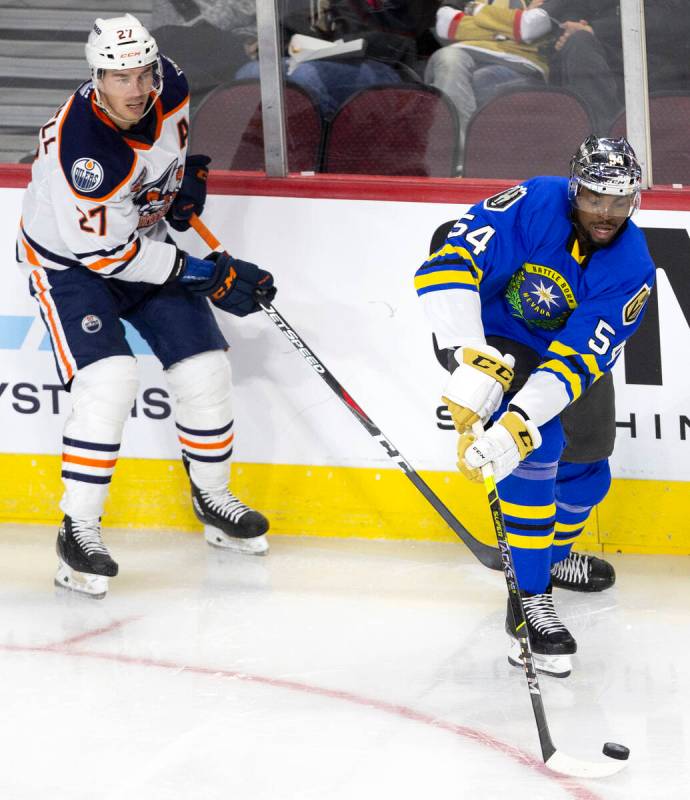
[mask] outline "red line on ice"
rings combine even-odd
[[[106,626],[85,632],[47,646],[42,649],[53,650],[59,650],[91,638],[109,633],[123,626],[132,621],[139,619],[140,617],[135,616],[117,620]]]
[[[600,796],[568,777],[553,772],[546,767],[541,760],[517,748],[478,730],[441,719],[406,706],[366,697],[344,690],[330,689],[295,681],[250,674],[238,671],[191,665],[162,660],[76,649],[72,646],[77,642],[107,633],[137,618],[133,617],[116,621],[109,625],[67,639],[60,643],[40,646],[29,646],[0,644],[0,649],[9,652],[24,652],[47,653],[87,658],[237,680],[305,693],[343,701],[369,708],[443,730],[506,755],[514,761],[538,772],[545,777],[557,783],[575,800],[601,800]]]

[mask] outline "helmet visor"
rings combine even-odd
[[[580,185],[571,196],[571,201],[574,208],[583,212],[607,218],[619,218],[626,219],[636,210],[639,203],[639,192],[623,195],[614,195],[598,193]]]
[[[156,58],[154,62],[143,67],[120,70],[100,70],[94,83],[96,104],[118,123],[130,126],[145,116],[153,107],[163,88],[163,79],[160,59]]]

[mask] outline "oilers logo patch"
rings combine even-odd
[[[552,268],[535,264],[525,263],[512,277],[505,291],[505,299],[512,316],[522,320],[528,327],[546,330],[556,330],[564,326],[568,318],[577,305],[574,293],[568,282],[562,275]]]
[[[637,320],[645,306],[648,299],[651,293],[651,288],[645,284],[642,288],[624,305],[622,316],[623,325],[631,325]]]
[[[85,316],[82,320],[81,325],[82,329],[87,333],[96,333],[101,330],[102,326],[102,322],[100,318],[95,315],[90,314]]]
[[[74,186],[79,192],[88,193],[95,191],[103,183],[104,172],[100,163],[90,158],[80,158],[73,163],[71,170],[71,179]]]

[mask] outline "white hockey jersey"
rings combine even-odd
[[[177,250],[174,244],[166,243],[167,227],[164,218],[182,181],[189,133],[189,96],[187,82],[182,72],[168,59],[162,58],[164,83],[163,91],[145,118],[146,136],[119,129],[95,103],[93,84],[89,81],[82,85],[40,130],[37,156],[33,164],[31,180],[24,197],[17,247],[18,262],[29,272],[36,267],[62,270],[74,267],[85,267],[106,278],[115,277],[120,280],[164,284],[172,272]]]

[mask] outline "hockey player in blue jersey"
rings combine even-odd
[[[640,204],[641,169],[627,140],[590,137],[581,145],[570,164],[570,178],[536,177],[475,205],[456,222],[445,242],[416,272],[415,285],[433,329],[439,350],[448,354],[451,374],[443,394],[458,432],[458,467],[469,478],[480,481],[482,464],[493,464],[537,669],[562,678],[570,673],[576,642],[553,608],[552,586],[595,592],[614,584],[614,568],[603,559],[571,552],[592,508],[605,497],[611,481],[608,461],[615,434],[612,370],[627,340],[638,327],[656,275],[643,235],[630,218]],[[505,625],[510,638],[509,663],[520,666],[519,648],[509,607]],[[477,439],[470,429],[479,421],[487,426]]]
[[[71,391],[72,411],[64,426],[62,468],[64,492],[60,505],[64,515],[57,542],[59,561],[56,585],[101,598],[119,569],[103,542],[100,519],[119,452],[122,432],[138,392],[136,361],[125,338],[121,319],[127,319],[142,335],[162,364],[175,402],[175,419],[184,464],[190,479],[193,505],[210,544],[252,554],[266,553],[268,520],[238,500],[228,489],[234,435],[231,373],[226,341],[215,320],[207,298],[224,311],[240,316],[259,310],[253,293],[260,287],[270,300],[275,293],[272,275],[253,264],[216,253],[201,260],[176,247],[168,229],[187,230],[192,213],[200,214],[205,204],[209,157],[187,154],[189,127],[189,93],[184,75],[174,63],[159,54],[155,40],[134,16],[96,20],[85,47],[91,76],[40,130],[38,150],[24,200],[16,253],[49,332],[61,381]]]

